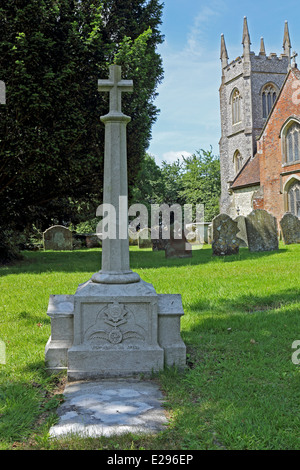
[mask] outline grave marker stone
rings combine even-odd
[[[241,247],[248,247],[248,241],[246,225],[245,218],[244,216],[237,216],[235,220],[237,223],[237,230],[238,228],[237,235],[238,239],[240,248]]]
[[[279,245],[278,242],[278,236],[277,223],[276,218],[266,211],[261,209],[256,209],[251,212],[246,218],[246,224],[248,241],[249,251],[254,252],[266,251],[270,251],[277,250]]]
[[[228,215],[221,213],[213,219],[212,224],[212,247],[213,255],[219,256],[228,255],[238,254],[239,250],[239,241],[237,237],[238,227],[237,222],[231,219]]]
[[[188,243],[183,229],[179,229],[178,234],[178,239],[174,230],[174,226],[171,226],[170,231],[170,239],[167,241],[165,249],[165,258],[185,258],[192,257],[192,247],[190,243]]]
[[[299,244],[300,242],[300,219],[293,214],[288,212],[284,214],[284,215],[280,222],[280,224],[283,240],[285,244]]]
[[[59,225],[54,225],[46,230],[43,234],[43,244],[45,250],[72,250],[73,246],[72,241],[72,232],[67,228],[63,226]]]

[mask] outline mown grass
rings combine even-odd
[[[156,375],[165,396],[165,407],[170,419],[167,428],[157,435],[141,436],[131,434],[112,438],[90,439],[71,438],[54,441],[48,438],[48,429],[56,420],[55,410],[62,399],[64,377],[49,377],[44,370],[44,348],[50,334],[50,319],[46,316],[49,294],[73,294],[79,283],[85,282],[100,267],[100,253],[99,249],[68,252],[26,252],[24,260],[14,265],[0,268],[0,337],[6,348],[6,364],[0,364],[0,449],[171,449],[182,450],[215,449],[239,450],[250,449],[300,449],[299,425],[300,421],[300,366],[292,362],[292,343],[300,337],[300,245],[281,246],[277,252],[261,253],[249,253],[247,249],[241,249],[239,255],[221,258],[213,257],[210,246],[194,251],[191,259],[165,260],[164,253],[131,248],[131,267],[141,275],[142,279],[153,284],[158,293],[180,293],[182,297],[185,314],[181,322],[182,336],[187,346],[188,366],[184,373],[171,369]]]

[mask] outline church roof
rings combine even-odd
[[[233,182],[230,187],[232,189],[238,189],[244,187],[256,185],[260,185],[260,173],[259,160],[259,156],[257,153],[253,158],[249,157],[245,164],[235,178]]]

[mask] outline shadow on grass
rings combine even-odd
[[[283,333],[283,329],[278,329],[279,325],[286,327],[290,327],[290,332],[294,339],[298,339],[297,335],[300,339],[300,320],[299,311],[300,313],[299,303],[294,302],[289,304],[283,305],[279,308],[269,308],[247,312],[243,312],[240,310],[232,313],[234,314],[225,316],[223,310],[214,310],[211,316],[199,317],[199,322],[195,321],[189,330],[184,331],[185,338],[188,338],[196,333],[203,333],[209,331],[223,331],[228,333],[228,328],[234,325],[242,325],[245,331],[254,327],[254,329],[262,327],[263,323],[268,325],[270,329],[274,330],[279,336]]]
[[[215,315],[211,319],[207,318],[183,335],[188,350],[188,367],[186,375],[180,380],[175,376],[172,384],[168,383],[169,393],[175,397],[172,404],[175,416],[174,428],[187,430],[182,436],[182,440],[194,440],[196,445],[197,431],[201,429],[202,441],[206,431],[218,437],[217,441],[229,449],[239,449],[298,448],[299,438],[295,439],[298,427],[297,406],[295,396],[299,389],[299,369],[292,362],[292,342],[299,338],[300,326],[299,309],[295,306],[286,310],[269,312],[257,312],[253,315],[237,314],[231,318]],[[185,395],[186,399],[177,400],[173,390],[177,388],[181,389],[185,388],[185,394],[180,390],[180,398]]]
[[[37,321],[38,319],[36,314],[33,314],[27,311],[22,311],[18,313],[18,318],[19,320],[24,322],[28,325],[33,324],[37,324]],[[43,324],[51,324],[51,320],[48,316],[44,317],[43,315]]]
[[[192,313],[199,312],[204,310],[217,309],[223,312],[230,312],[234,313],[236,311],[252,314],[258,312],[262,312],[281,308],[291,304],[300,302],[300,287],[298,288],[293,288],[282,290],[272,294],[263,296],[259,295],[241,295],[236,298],[221,298],[217,303],[211,304],[209,299],[202,299],[190,304],[188,309]],[[297,313],[300,314],[300,309],[298,306]]]
[[[46,272],[89,272],[93,273],[101,270],[101,249],[85,249],[87,250],[58,251],[23,252],[24,257],[23,260],[10,265],[0,266],[0,270],[1,276],[23,273],[31,273],[36,274]],[[130,266],[132,270],[139,269],[150,269],[163,267],[168,268],[187,266],[194,266],[213,262],[216,264],[221,263],[242,262],[248,260],[258,260],[262,258],[269,257],[286,252],[288,248],[279,248],[278,250],[270,252],[259,252],[253,253],[249,252],[247,248],[241,248],[239,254],[235,255],[218,257],[212,255],[212,251],[210,246],[204,246],[203,249],[199,249],[193,250],[193,255],[189,258],[176,258],[166,259],[164,251],[141,250],[135,249],[130,251]]]

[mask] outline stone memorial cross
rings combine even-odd
[[[113,64],[110,68],[108,80],[98,80],[98,91],[103,92],[109,92],[109,113],[99,119],[105,124],[104,180],[103,195],[103,208],[96,214],[103,217],[106,203],[115,209],[111,215],[115,222],[115,236],[102,239],[102,266],[101,270],[92,276],[92,281],[97,283],[114,284],[125,284],[134,282],[138,282],[140,278],[138,274],[131,271],[129,267],[128,215],[128,191],[127,168],[126,127],[131,118],[122,113],[121,100],[122,92],[132,92],[133,88],[133,84],[132,80],[122,80],[121,75],[121,67]]]
[[[110,113],[119,113],[123,115],[121,107],[121,102],[122,92],[133,92],[133,80],[122,80],[121,75],[121,67],[113,64],[110,68],[109,79],[107,80],[98,80],[98,91],[106,92],[110,93],[109,101]]]
[[[110,92],[109,113],[100,119],[105,125],[104,182],[103,191],[103,202],[96,214],[106,219],[111,206],[115,215],[116,236],[102,236],[102,270],[96,273],[86,282],[79,285],[74,295],[51,295],[47,314],[51,317],[51,334],[45,349],[45,358],[48,370],[56,372],[66,369],[69,381],[109,377],[130,377],[137,374],[151,374],[174,365],[180,369],[186,366],[186,348],[180,336],[180,318],[184,313],[180,294],[157,294],[154,287],[140,278],[138,274],[131,271],[129,267],[129,250],[128,227],[126,125],[131,119],[122,113],[121,106],[122,91],[132,91],[132,81],[121,80],[121,68],[115,65],[110,67],[109,80],[99,80],[99,90]]]

